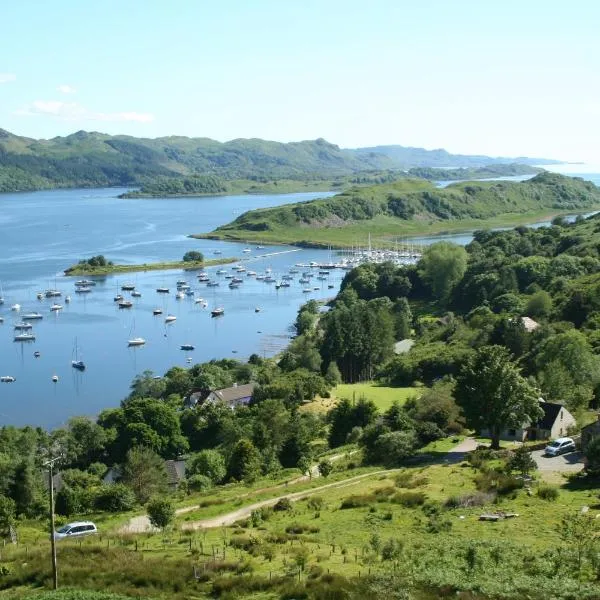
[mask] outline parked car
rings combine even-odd
[[[83,521],[85,522],[75,522],[67,524],[55,531],[54,536],[56,540],[64,539],[70,537],[78,537],[98,533],[96,526],[93,522]]]
[[[545,454],[548,456],[557,456],[569,452],[575,451],[576,449],[575,443],[572,438],[567,437],[563,437],[555,440],[545,447]]]

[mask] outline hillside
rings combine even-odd
[[[468,182],[453,184],[443,190],[424,180],[408,179],[386,184],[360,188],[356,187],[330,198],[247,212],[232,222],[203,237],[303,244],[339,245],[346,246],[365,242],[367,234],[372,233],[382,238],[417,232],[448,230],[453,228],[482,227],[482,222],[502,217],[509,222],[517,216],[580,210],[600,205],[600,189],[582,179],[544,172],[525,182]]]
[[[322,139],[307,141],[283,143],[254,139],[237,139],[223,143],[206,138],[193,138],[173,136],[153,139],[80,131],[68,136],[42,140],[22,137],[0,129],[0,191],[19,191],[59,187],[137,186],[153,182],[160,178],[179,178],[183,176],[210,175],[228,180],[247,179],[260,183],[275,179],[289,179],[301,181],[348,176],[364,172],[396,171],[416,166],[435,166],[439,161],[423,162],[421,149],[415,149],[414,156],[404,153],[401,160],[390,154],[365,149],[355,150],[343,149]],[[461,158],[451,164],[463,166],[470,164]],[[483,164],[498,162],[487,157]]]
[[[406,168],[415,167],[478,167],[494,163],[497,164],[518,163],[530,165],[544,165],[561,163],[561,161],[539,158],[520,157],[516,158],[496,157],[491,157],[483,155],[470,155],[452,154],[443,149],[427,150],[422,148],[408,147],[397,145],[382,145],[365,148],[357,148],[356,152],[360,155],[372,153],[385,156]]]

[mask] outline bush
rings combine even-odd
[[[213,481],[208,476],[199,474],[195,474],[190,476],[187,480],[188,489],[191,491],[202,492],[209,490],[213,487]]]
[[[408,508],[413,508],[417,506],[422,506],[425,502],[427,498],[426,494],[422,492],[402,492],[394,495],[391,499],[392,502],[396,503]]]
[[[146,508],[148,513],[149,518],[152,525],[162,530],[164,530],[174,520],[175,514],[175,509],[170,500],[162,497],[156,497],[151,499]]]
[[[375,495],[353,495],[343,499],[340,508],[343,509],[357,508],[369,506],[371,503],[376,501]]]
[[[500,495],[506,495],[523,487],[524,483],[523,479],[514,477],[495,470],[491,470],[478,474],[475,478],[475,483],[478,490],[485,492],[496,492]]]
[[[556,487],[545,484],[540,484],[537,489],[537,495],[542,499],[549,501],[556,501],[559,495],[559,491]]]
[[[110,512],[121,512],[131,510],[135,505],[135,496],[131,490],[123,484],[115,483],[116,484],[103,485],[96,493],[94,500],[94,507],[98,510]]]
[[[315,511],[319,511],[322,510],[324,503],[323,498],[319,496],[311,496],[308,500],[307,504],[308,508]]]
[[[277,512],[291,511],[293,507],[291,502],[288,497],[283,497],[285,498],[281,498],[273,507],[273,510]]]
[[[477,492],[470,493],[460,496],[457,495],[448,497],[443,506],[448,509],[461,508],[466,508],[478,506],[483,506],[490,503],[494,500],[495,496],[493,493]]]
[[[298,535],[306,533],[317,533],[321,530],[319,527],[303,524],[297,523],[293,523],[289,525],[285,528],[286,533],[291,534]]]

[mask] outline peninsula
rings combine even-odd
[[[226,258],[213,259],[205,261],[171,261],[150,263],[123,265],[124,264],[117,265],[109,261],[104,264],[90,264],[90,260],[83,260],[76,264],[71,266],[64,270],[64,275],[71,276],[95,275],[98,276],[109,275],[121,273],[149,271],[156,270],[170,270],[174,269],[197,270],[207,267],[233,263],[240,259],[234,257]]]
[[[199,234],[192,236],[199,238],[252,241],[322,247],[349,247],[364,243],[370,233],[378,244],[393,243],[401,236],[470,230],[528,223],[544,217],[592,209],[600,207],[600,188],[582,179],[544,172],[525,182],[466,182],[454,184],[442,189],[423,179],[406,179],[391,183],[366,187],[355,187],[329,198],[246,212],[232,222],[206,234]]]

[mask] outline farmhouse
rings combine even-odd
[[[500,439],[504,441],[525,441],[546,440],[561,437],[566,435],[569,427],[575,424],[575,419],[563,405],[544,401],[540,398],[540,406],[544,412],[543,416],[535,423],[524,423],[518,428],[504,430],[501,434]],[[486,428],[480,432],[483,437],[489,437],[490,433]]]
[[[204,401],[204,404],[215,403],[222,403],[233,409],[242,405],[248,405],[252,397],[252,394],[256,386],[255,382],[243,385],[239,385],[235,384],[231,387],[213,391],[208,395]]]

